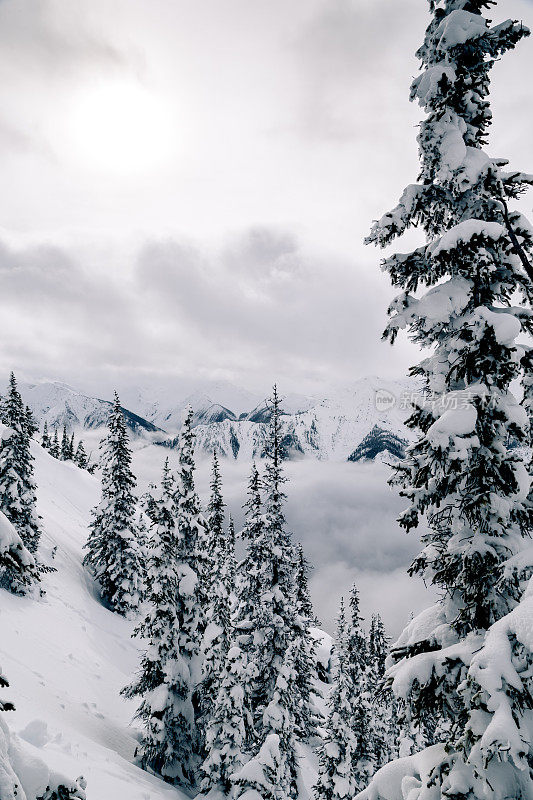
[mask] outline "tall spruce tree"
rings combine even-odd
[[[334,683],[328,702],[329,711],[327,720],[324,740],[319,752],[319,761],[318,778],[314,790],[315,800],[347,800],[361,790],[361,777],[357,770],[356,754],[358,749],[357,733],[354,729],[353,724],[358,698],[351,679],[347,638],[348,634],[344,601],[342,598],[337,623],[337,635],[335,645],[337,659]]]
[[[236,536],[234,520],[231,514],[229,514],[227,537],[227,558],[228,580],[228,584],[230,588],[231,596],[231,609],[235,606],[237,564],[236,561]]]
[[[285,652],[297,633],[297,618],[295,587],[295,554],[290,535],[286,527],[283,508],[285,500],[283,489],[285,479],[282,472],[279,412],[279,397],[274,389],[265,475],[262,482],[266,501],[262,508],[259,492],[259,477],[254,466],[247,508],[247,524],[243,533],[249,540],[248,550],[241,591],[241,606],[245,607],[248,614],[246,621],[253,636],[253,652],[250,656],[255,676],[251,703],[257,735],[263,739],[263,713],[273,696],[277,679],[282,666]]]
[[[61,460],[65,461],[70,460],[70,440],[67,433],[66,425],[64,425],[63,430],[60,447],[60,456]]]
[[[194,578],[184,564],[188,543],[184,539],[179,524],[180,490],[169,468],[168,458],[164,464],[160,496],[156,498],[152,496],[149,506],[152,532],[148,542],[147,585],[147,612],[143,621],[134,632],[148,644],[141,660],[140,674],[134,682],[122,691],[127,697],[141,697],[141,702],[136,716],[142,721],[144,729],[140,744],[139,760],[144,768],[149,768],[166,779],[186,787],[194,786],[197,761],[194,749],[194,725],[192,661],[193,651],[181,634],[182,627],[190,622],[190,595],[194,588]]]
[[[375,769],[376,763],[373,734],[371,729],[372,711],[372,699],[369,687],[369,655],[366,638],[362,626],[363,621],[360,613],[359,594],[355,584],[350,591],[348,622],[346,632],[346,661],[345,665],[354,699],[354,709],[351,724],[356,737],[356,748],[352,755],[354,762],[354,773],[361,789]]]
[[[190,720],[190,742],[184,742],[183,751],[189,755],[185,765],[187,778],[193,787],[198,776],[199,757],[203,751],[202,732],[198,725],[197,714],[200,704],[199,696],[196,691],[201,682],[199,651],[202,637],[206,627],[205,612],[206,603],[205,586],[205,570],[210,561],[206,551],[207,527],[195,486],[193,411],[190,405],[186,412],[180,435],[179,461],[177,475],[177,521],[179,540],[179,592],[177,597],[179,626],[178,635],[178,649],[189,669],[190,681],[186,697],[192,696],[194,713]]]
[[[294,641],[286,649],[281,666],[278,672],[273,694],[263,713],[263,730],[265,734],[258,751],[245,765],[240,772],[233,775],[234,795],[236,799],[243,797],[258,797],[262,800],[285,800],[285,798],[298,799],[298,785],[299,769],[295,735],[296,723],[294,713],[295,701],[298,691],[296,681],[296,651]]]
[[[318,626],[320,623],[314,612],[309,589],[308,580],[308,574],[313,568],[305,556],[302,544],[300,542],[297,547],[296,589],[297,591],[297,609],[299,614],[308,620],[311,625]]]
[[[280,403],[275,387],[271,405],[270,428],[267,449],[265,476],[262,482],[254,465],[250,482],[243,536],[247,542],[247,554],[240,567],[239,594],[236,616],[236,637],[246,651],[249,663],[247,692],[253,723],[248,742],[253,758],[261,766],[263,756],[274,759],[276,766],[264,768],[279,778],[287,793],[292,793],[293,771],[296,763],[293,744],[296,738],[306,734],[305,728],[311,718],[311,675],[303,669],[297,670],[311,646],[308,628],[299,616],[296,605],[296,555],[285,521],[281,446]],[[239,782],[239,793],[254,787],[248,781],[253,766],[244,766]],[[272,712],[277,704],[284,708],[281,717]],[[261,497],[261,484],[264,489],[264,506]],[[285,691],[286,683],[290,683],[290,691]]]
[[[49,449],[50,455],[57,459],[61,458],[60,457],[60,447],[58,437],[57,428],[55,428],[53,437],[52,437]]]
[[[314,613],[307,582],[307,576],[310,566],[303,552],[303,546],[299,544],[296,553],[296,572],[295,576],[296,590],[296,607],[298,615],[299,633],[295,640],[295,659],[297,698],[295,710],[295,719],[298,732],[300,737],[305,740],[320,736],[318,727],[321,720],[321,714],[313,699],[320,691],[315,687],[314,680],[316,673],[316,643],[310,632],[310,627],[319,623]]]
[[[373,751],[376,767],[380,767],[398,756],[398,731],[396,707],[396,702],[390,687],[385,685],[385,664],[388,651],[388,645],[384,626],[379,614],[373,614],[368,637],[367,652],[367,665],[368,687],[371,704],[371,718],[370,729],[372,737]]]
[[[267,445],[265,474],[263,480],[265,498],[259,557],[256,568],[259,572],[261,587],[260,603],[255,613],[258,618],[254,628],[254,637],[258,644],[255,654],[255,666],[257,673],[255,688],[254,709],[259,731],[263,726],[263,712],[272,699],[285,654],[290,644],[299,633],[297,612],[295,575],[296,557],[290,534],[287,529],[284,512],[286,497],[283,488],[286,481],[282,468],[280,402],[275,386],[271,402],[270,430]]]
[[[198,694],[200,710],[200,726],[204,730],[210,718],[217,694],[229,647],[231,631],[231,614],[230,601],[231,587],[229,581],[228,544],[224,510],[225,506],[222,495],[222,480],[216,451],[213,456],[212,468],[211,493],[207,511],[207,537],[209,557],[209,570],[206,576],[206,602],[205,615],[207,623],[204,632],[202,646],[202,676]]]
[[[233,643],[239,646],[246,654],[248,667],[245,673],[243,687],[247,705],[251,714],[245,718],[246,732],[246,748],[249,750],[257,747],[257,732],[254,724],[258,716],[256,712],[255,685],[256,671],[255,662],[257,641],[261,635],[261,628],[257,625],[262,619],[262,603],[264,580],[262,565],[263,561],[268,555],[264,533],[264,522],[261,493],[261,480],[255,462],[252,466],[247,493],[247,499],[244,505],[245,523],[240,535],[246,545],[246,555],[238,565],[235,584],[236,596],[235,602]]]
[[[137,499],[134,493],[136,481],[131,468],[132,457],[123,413],[117,393],[108,418],[108,434],[101,444],[102,456],[102,500],[93,511],[93,520],[90,526],[90,534],[84,547],[87,551],[84,562],[99,583],[102,597],[112,610],[126,617],[137,610],[143,596],[145,569],[142,539],[137,518]]]
[[[412,757],[412,800],[432,795],[458,799],[526,797],[533,793],[524,740],[518,735],[533,707],[533,702],[510,676],[531,662],[531,643],[518,646],[505,625],[517,611],[522,588],[510,564],[523,548],[523,536],[531,527],[530,483],[521,453],[507,447],[509,433],[519,443],[527,441],[527,416],[510,391],[510,383],[531,367],[516,339],[521,331],[531,332],[531,312],[513,305],[520,296],[530,302],[533,296],[532,229],[521,214],[507,207],[533,180],[532,176],[505,170],[506,161],[489,157],[484,150],[491,118],[488,98],[490,69],[501,56],[530,32],[512,19],[494,26],[483,14],[487,0],[430,0],[431,20],[419,55],[423,73],[413,81],[411,95],[427,112],[418,136],[421,164],[419,182],[406,188],[397,207],[375,224],[368,241],[385,246],[411,226],[422,227],[427,243],[409,253],[390,256],[382,264],[402,294],[392,303],[386,336],[393,341],[398,330],[406,327],[417,342],[432,353],[411,371],[425,380],[427,392],[416,402],[408,425],[419,434],[393,479],[411,504],[399,519],[406,531],[417,527],[423,514],[429,526],[423,537],[425,548],[412,564],[411,574],[420,574],[437,587],[440,597],[437,607],[410,624],[391,653],[397,663],[388,674],[394,689],[405,700],[412,723],[423,725],[429,716],[436,716],[438,745]],[[404,797],[392,765],[381,769],[365,796],[380,797],[380,786],[387,784],[387,799]],[[504,632],[505,659],[492,661],[485,644]],[[490,684],[495,669],[500,671],[500,683]],[[473,666],[484,658],[485,673]]]
[[[8,390],[2,404],[2,422],[8,427],[0,442],[0,509],[15,529],[25,547],[34,558],[28,563],[18,562],[6,565],[1,576],[2,586],[17,594],[24,594],[40,581],[40,569],[35,560],[41,535],[36,512],[36,488],[33,476],[33,457],[31,453],[26,411],[17,387],[15,376],[11,373]]]
[[[262,486],[260,476],[255,463],[253,463],[247,491],[247,499],[243,507],[245,514],[245,523],[240,535],[246,545],[246,554],[243,560],[238,564],[236,585],[237,593],[237,603],[235,615],[235,625],[244,637],[248,636],[248,644],[251,637],[254,617],[260,606],[263,589],[263,575],[261,567],[262,561],[268,555],[264,550],[265,545],[263,532],[264,523],[261,492]]]

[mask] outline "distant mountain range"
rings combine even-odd
[[[311,457],[324,460],[346,460],[375,426],[404,439],[410,438],[404,423],[409,412],[404,399],[417,388],[411,380],[386,381],[373,377],[361,379],[326,398],[316,398],[292,394],[283,400],[283,446],[287,458]],[[251,459],[264,455],[270,413],[267,401],[245,390],[225,384],[215,385],[207,391],[202,391],[177,399],[164,394],[158,398],[155,391],[130,393],[124,413],[128,427],[140,439],[163,446],[175,447],[184,411],[190,403],[193,409],[198,454],[216,452],[228,458]],[[23,398],[41,424],[46,420],[49,428],[95,431],[105,427],[111,401],[86,395],[63,383],[49,382],[20,385]]]

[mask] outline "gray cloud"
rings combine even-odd
[[[0,42],[3,59],[13,72],[22,70],[22,76],[27,76],[28,71],[38,73],[43,80],[52,76],[57,79],[59,72],[64,78],[64,71],[84,64],[92,69],[121,66],[129,63],[132,57],[112,43],[110,37],[91,25],[82,7],[55,3],[45,0],[5,0],[0,6]]]
[[[403,340],[393,350],[379,341],[392,291],[378,267],[380,254],[361,247],[372,220],[390,207],[417,172],[415,126],[421,112],[407,102],[409,82],[417,67],[413,52],[422,39],[426,5],[416,0],[259,1],[225,0],[208,3],[210,24],[206,26],[205,4],[92,0],[62,1],[4,0],[0,5],[0,68],[6,77],[0,88],[0,153],[6,190],[0,194],[0,217],[7,242],[18,243],[0,251],[0,304],[5,332],[2,365],[96,385],[116,372],[132,379],[174,374],[224,377],[265,391],[274,378],[287,381],[288,390],[311,391],[367,373],[400,374],[419,357]],[[74,141],[69,116],[91,86],[116,82],[117,75],[156,94],[175,115],[176,150],[154,173],[125,175],[91,167]],[[520,75],[531,69],[531,45],[527,42],[496,66],[494,83],[496,155],[510,155],[514,166],[525,166],[531,121]],[[509,0],[505,12],[524,17],[532,6],[521,0]]]
[[[293,46],[301,71],[302,82],[300,131],[305,135],[334,140],[367,140],[370,132],[381,141],[391,137],[390,123],[409,114],[405,100],[410,76],[417,66],[413,55],[426,22],[423,3],[407,0],[400,4],[394,0],[335,0],[330,3],[318,6],[317,11],[296,37]]]
[[[196,248],[169,241],[153,243],[143,249],[139,257],[138,274],[142,292],[152,313],[172,315],[178,325],[195,332],[197,350],[207,355],[208,362],[224,353],[224,360],[236,363],[250,357],[257,361],[260,372],[288,377],[293,371],[313,373],[323,381],[335,372],[335,380],[342,381],[342,375],[384,371],[388,356],[388,347],[383,346],[381,353],[367,347],[369,341],[378,342],[385,320],[386,303],[382,297],[387,283],[376,268],[364,276],[350,261],[310,253],[289,233],[275,229],[255,228],[245,232],[220,253],[208,256]],[[365,337],[359,337],[357,332],[365,330]],[[379,302],[368,301],[379,296]]]

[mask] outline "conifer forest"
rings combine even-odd
[[[0,665],[0,800],[533,800],[533,191],[533,94],[533,0],[196,0],[78,0],[4,0],[0,5],[0,151],[5,179],[0,194]]]

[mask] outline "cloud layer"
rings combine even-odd
[[[416,123],[421,111],[407,102],[409,84],[418,67],[414,55],[427,21],[427,6],[419,0],[267,0],[208,0],[202,3],[162,0],[80,0],[74,8],[67,0],[3,0],[0,5],[0,163],[4,180],[0,198],[0,308],[4,324],[0,369],[61,378],[106,392],[113,382],[182,374],[229,378],[262,390],[278,378],[291,390],[308,390],[368,373],[402,373],[417,357],[404,342],[392,351],[379,340],[391,291],[378,268],[379,254],[361,246],[372,220],[394,204],[404,185],[417,177]],[[131,172],[117,171],[82,155],[72,116],[90,94],[107,85],[141,88],[168,110],[168,135],[175,144],[166,158],[146,171],[137,169],[133,150]],[[531,72],[533,48],[528,40],[495,67],[493,153],[511,157],[513,166],[531,170],[529,143],[533,119],[523,75]],[[529,21],[533,6],[524,0],[510,0],[501,11]],[[100,127],[99,146],[105,148],[105,120],[95,120]],[[88,128],[83,144],[90,149],[92,138]]]
[[[135,254],[128,269],[120,273],[106,270],[105,260],[74,256],[58,246],[36,246],[20,249],[0,245],[0,305],[5,339],[0,360],[0,370],[22,369],[22,374],[54,376],[86,387],[110,389],[112,379],[118,386],[176,375],[226,378],[266,391],[276,379],[289,391],[309,391],[347,382],[367,373],[387,374],[399,368],[392,364],[389,345],[378,344],[385,317],[387,283],[376,269],[363,277],[352,262],[306,251],[292,234],[282,230],[256,226],[231,239],[219,250],[202,249],[197,244],[170,239],[149,241]]]

